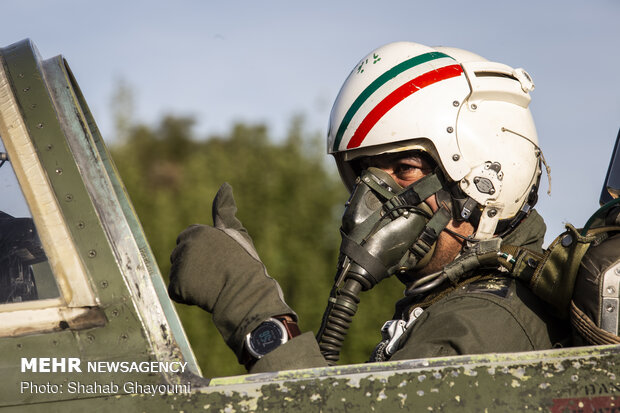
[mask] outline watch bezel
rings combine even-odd
[[[287,330],[283,322],[275,318],[271,317],[262,322],[255,328],[251,332],[246,335],[245,342],[245,346],[249,354],[258,360],[270,352],[262,353],[258,352],[252,345],[252,335],[264,324],[271,324],[276,326],[282,333],[282,337],[278,346],[286,343],[289,339]]]

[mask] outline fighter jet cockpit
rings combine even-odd
[[[20,303],[26,301],[55,298],[59,296],[59,292],[48,262],[29,209],[22,193],[3,143],[0,137],[0,190],[2,194],[0,198],[0,304]]]

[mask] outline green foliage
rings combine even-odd
[[[317,136],[305,136],[300,119],[294,119],[286,139],[277,143],[270,139],[266,126],[236,124],[227,136],[198,140],[193,135],[191,118],[167,117],[155,128],[142,126],[132,129],[118,146],[113,148],[113,157],[120,172],[162,272],[166,278],[170,268],[169,256],[174,247],[177,234],[193,223],[212,224],[211,202],[221,183],[228,182],[233,186],[239,211],[238,215],[253,238],[258,251],[270,274],[280,282],[287,302],[299,314],[301,330],[317,332],[334,277],[340,240],[339,232],[340,218],[347,195],[334,167],[328,167],[322,149],[325,143]],[[385,320],[391,318],[394,303],[401,295],[402,287],[394,280],[388,280],[371,291],[362,294],[362,301],[342,354],[342,362],[365,362],[380,338],[379,329]],[[212,325],[209,315],[199,308],[179,305],[177,309],[205,376],[210,377],[245,373]]]

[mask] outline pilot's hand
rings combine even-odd
[[[203,225],[192,225],[180,234],[177,240],[177,247],[172,251],[169,293],[171,298],[180,303],[196,305],[213,314],[214,323],[231,349],[240,357],[245,336],[267,318],[278,315],[290,315],[297,322],[297,316],[285,302],[279,284],[269,276],[255,249],[249,234],[235,215],[237,210],[230,185],[225,183],[220,188],[214,200],[212,212],[215,227]]]

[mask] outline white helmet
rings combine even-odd
[[[535,202],[540,173],[540,150],[533,120],[528,107],[534,84],[526,71],[489,61],[473,53],[454,48],[426,46],[410,42],[395,42],[376,49],[358,63],[345,81],[332,108],[328,136],[328,152],[334,155],[344,184],[352,189],[357,172],[350,161],[360,157],[407,150],[421,150],[432,156],[452,186],[459,188],[466,205],[457,213],[469,219],[469,210],[474,209],[479,218],[475,238],[482,239],[492,237],[500,220],[512,220],[521,211],[526,213]]]

